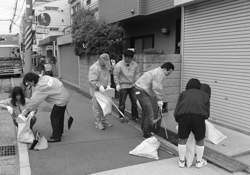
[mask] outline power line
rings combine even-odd
[[[9,33],[11,33],[12,25],[14,21],[14,16],[15,18],[17,8],[18,0],[16,0],[14,11],[12,21],[11,19],[11,23],[9,29]]]
[[[25,2],[25,0],[23,0],[23,3],[20,11],[19,12],[18,16],[15,21],[14,23],[16,23],[19,18],[24,6]]]

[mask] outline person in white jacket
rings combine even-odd
[[[112,125],[109,121],[108,123],[106,116],[103,115],[102,109],[96,98],[94,94],[95,91],[99,91],[103,93],[106,89],[110,88],[111,82],[110,74],[109,70],[111,67],[110,58],[108,54],[106,53],[102,53],[99,58],[89,69],[88,80],[90,84],[90,91],[92,98],[92,103],[93,111],[95,118],[95,124],[96,128],[100,130],[104,130],[106,125],[106,127],[111,127]]]
[[[167,76],[171,74],[174,69],[174,65],[170,62],[166,62],[159,67],[152,70],[146,72],[136,81],[135,86],[136,88],[135,93],[143,112],[141,124],[141,128],[143,132],[143,136],[145,139],[151,137],[151,133],[152,129],[154,115],[153,106],[152,102],[151,97],[156,97],[157,99],[157,103],[161,111],[162,110],[164,93],[163,95],[163,84],[162,86],[163,81]]]
[[[61,81],[55,78],[46,75],[44,76],[40,76],[32,72],[26,73],[23,79],[23,84],[32,86],[36,87],[29,102],[26,107],[22,112],[22,114],[26,116],[28,113],[36,108],[44,101],[54,104],[50,116],[52,128],[53,130],[52,135],[48,141],[49,142],[60,142],[64,127],[64,114],[68,103],[70,98],[70,94],[68,92],[65,88]]]

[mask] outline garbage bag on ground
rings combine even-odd
[[[112,103],[108,97],[104,94],[100,92],[94,92],[95,97],[97,100],[97,101],[100,105],[102,109],[104,117],[105,116],[112,114]]]
[[[30,128],[30,121],[33,116],[32,115],[28,115],[28,117],[22,116],[22,114],[20,114],[17,118],[21,119],[19,120],[17,120],[18,126],[17,140],[20,142],[27,143],[32,143],[35,138],[34,139],[34,135],[31,129]],[[25,120],[22,120],[23,119]]]
[[[140,156],[150,158],[158,160],[159,159],[158,155],[158,151],[157,151],[160,145],[160,142],[153,136],[151,137],[144,140],[144,141],[131,151],[128,153],[133,155]]]
[[[205,122],[206,124],[206,135],[205,139],[213,143],[213,144],[217,144],[223,140],[227,138],[227,136],[226,136],[220,132],[220,131],[215,128],[213,124],[206,120]]]
[[[32,144],[30,148],[30,150],[43,150],[48,148],[48,142],[47,140],[43,135],[42,138],[38,132],[36,133],[36,137]]]

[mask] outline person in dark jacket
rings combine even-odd
[[[203,157],[204,150],[205,126],[205,120],[209,118],[210,114],[210,99],[209,94],[201,90],[201,82],[197,79],[190,79],[186,86],[186,91],[182,92],[179,97],[177,103],[174,113],[175,119],[179,126],[178,125],[179,144],[178,142],[179,162],[179,167],[183,168],[185,165],[186,143],[191,131],[193,133],[196,141],[196,156],[197,154],[196,167],[200,168],[204,166],[208,163]]]

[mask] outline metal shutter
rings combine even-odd
[[[182,83],[182,90],[184,90],[187,82],[190,78],[198,78],[202,83],[206,83],[210,85],[212,89],[211,106],[211,114],[210,118],[217,122],[250,134],[250,0],[211,0],[184,7],[184,21],[183,44],[183,60]]]
[[[79,69],[78,62],[79,64],[78,57],[75,55],[74,50],[74,46],[73,46],[71,44],[65,45],[60,46],[61,67],[61,69],[62,79],[71,84],[77,87],[79,87]]]

